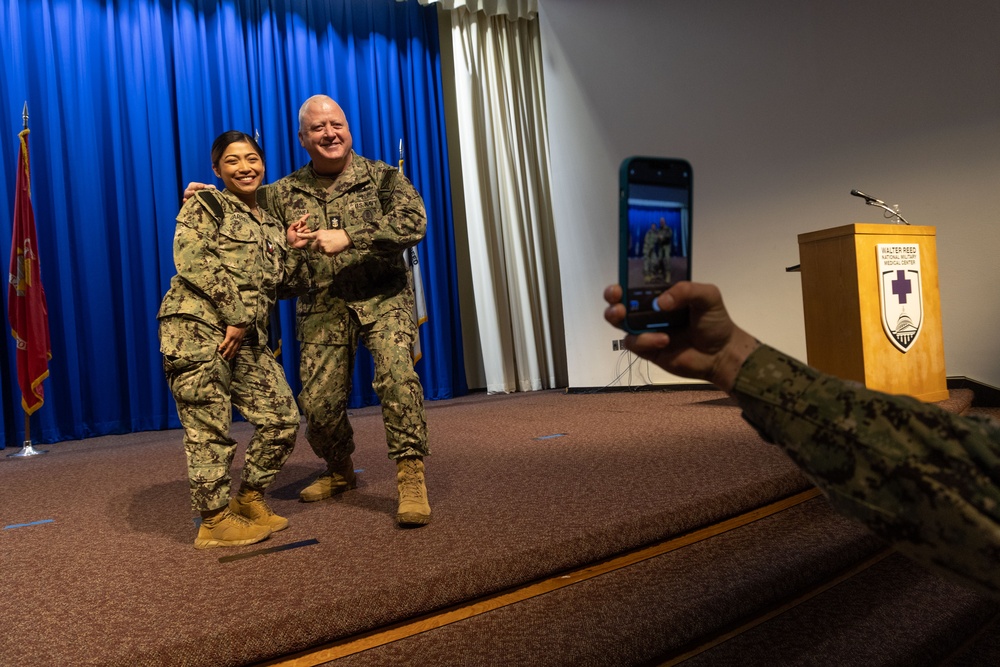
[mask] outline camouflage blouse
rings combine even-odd
[[[411,326],[414,298],[402,252],[422,240],[426,232],[426,215],[422,199],[410,182],[385,162],[369,160],[354,152],[350,165],[334,180],[322,178],[315,173],[310,163],[266,188],[265,201],[271,213],[287,227],[307,212],[309,229],[345,229],[354,246],[332,257],[311,250],[290,252],[289,278],[281,297],[298,295],[297,330],[299,340],[310,343],[343,344],[347,342],[348,311],[352,311],[363,325],[391,317],[402,326]]]
[[[189,357],[196,353],[213,354],[228,325],[248,325],[247,335],[261,345],[266,345],[270,309],[275,302],[277,287],[282,280],[287,249],[284,230],[276,220],[263,211],[260,221],[253,217],[248,206],[227,190],[201,192],[187,201],[178,215],[173,245],[174,262],[177,272],[156,316],[162,321],[170,317],[172,322],[161,322],[161,350],[164,354]],[[223,216],[217,218],[205,198],[212,195],[222,204]]]

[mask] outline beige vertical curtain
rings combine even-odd
[[[448,10],[463,9],[473,13],[481,12],[488,16],[505,15],[512,20],[522,19],[532,19],[536,18],[538,5],[537,0],[418,0],[421,5],[440,4],[443,8]]]
[[[551,206],[548,148],[539,27],[536,0],[440,0],[448,11],[455,68],[454,79],[460,144],[462,174],[476,309],[487,391],[491,393],[534,390],[564,386],[567,381],[559,276]],[[425,5],[436,0],[418,0]]]

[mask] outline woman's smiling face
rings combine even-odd
[[[241,199],[252,201],[254,196],[262,181],[264,173],[264,165],[263,160],[257,151],[250,143],[243,141],[236,141],[226,146],[223,150],[220,158],[213,168],[217,176],[221,178],[226,188]]]

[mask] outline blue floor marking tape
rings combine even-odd
[[[284,545],[257,550],[246,553],[221,557],[218,559],[220,563],[224,563],[246,558],[307,546],[320,543],[317,539],[313,539],[305,540]]]
[[[543,440],[552,439],[560,437],[567,436],[567,433],[559,433],[545,436],[540,436],[533,439],[537,440]]]
[[[54,519],[47,519],[45,520],[40,520],[27,523],[18,524],[14,524],[8,525],[3,528],[4,530],[25,527],[54,522]]]

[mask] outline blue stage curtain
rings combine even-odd
[[[680,209],[674,208],[665,208],[653,205],[630,205],[628,215],[631,252],[632,256],[639,256],[643,254],[643,242],[646,234],[652,225],[658,225],[662,218],[673,232],[673,254],[686,257],[690,255],[690,241],[687,230],[681,223]]]
[[[30,109],[32,189],[43,281],[48,299],[52,354],[43,407],[32,417],[32,440],[44,442],[180,426],[161,368],[155,313],[173,275],[172,238],[182,190],[189,181],[215,182],[209,155],[212,139],[229,128],[259,134],[271,182],[309,161],[296,136],[299,104],[314,93],[337,98],[348,116],[358,154],[396,164],[400,138],[406,150],[406,172],[423,196],[428,214],[428,237],[418,246],[430,321],[420,328],[424,357],[417,365],[428,399],[447,399],[467,392],[461,341],[436,9],[389,0],[0,0],[0,170],[0,258],[9,258],[18,134],[24,101]],[[0,395],[5,443],[20,445],[23,429],[12,339],[6,326],[7,355],[0,355]],[[300,388],[293,302],[280,303],[277,321],[283,333],[281,360],[295,392]],[[359,355],[351,407],[375,403],[370,355]]]

